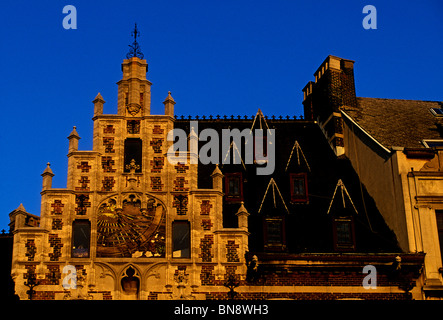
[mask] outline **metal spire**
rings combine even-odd
[[[144,57],[143,53],[142,53],[139,45],[136,38],[140,36],[140,33],[137,28],[137,24],[135,22],[135,26],[134,29],[131,34],[134,38],[134,40],[132,44],[127,46],[131,47],[130,48],[129,52],[127,53],[126,58],[129,59],[133,57],[137,57],[141,59],[145,58]]]

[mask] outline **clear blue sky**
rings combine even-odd
[[[0,181],[0,228],[8,229],[8,213],[23,203],[28,212],[40,215],[41,174],[49,161],[54,172],[53,187],[66,188],[68,136],[75,124],[81,137],[80,150],[92,149],[92,101],[99,91],[106,101],[104,113],[116,113],[117,81],[121,79],[121,64],[132,40],[130,34],[136,21],[141,32],[140,45],[149,65],[148,79],[152,82],[152,114],[163,113],[163,102],[169,89],[176,101],[176,115],[238,114],[251,116],[260,107],[266,115],[302,115],[302,87],[313,78],[314,72],[328,54],[354,60],[357,96],[368,97],[428,100],[442,101],[443,5],[442,0],[400,1],[373,0],[321,1],[276,0],[270,1],[192,1],[74,1],[68,0],[46,1],[17,1],[2,2],[0,14],[1,65],[0,94],[1,117],[0,122],[0,166],[2,175]],[[363,7],[370,4],[377,8],[377,30],[366,30],[362,27]],[[77,30],[65,30],[62,25],[64,5],[74,5],[77,10]]]

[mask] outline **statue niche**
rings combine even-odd
[[[121,280],[122,294],[121,296],[123,300],[137,300],[138,298],[139,291],[140,287],[140,280],[134,269],[130,266],[126,269],[125,274]]]
[[[147,257],[164,257],[165,253],[165,209],[163,205],[155,199],[151,197],[148,198],[146,209],[142,207],[139,199],[139,195],[129,194],[123,202],[122,208],[118,208],[116,204],[116,200],[112,198],[104,202],[99,206],[97,214],[97,257],[140,257],[144,255]]]

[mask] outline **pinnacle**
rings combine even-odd
[[[68,137],[68,139],[75,137],[78,137],[76,138],[80,139],[80,137],[76,130],[76,126],[73,126],[73,130],[72,131]]]
[[[101,95],[100,92],[99,92],[93,101],[93,102],[98,101],[100,101],[105,102],[105,101]]]
[[[16,210],[26,212],[26,210],[23,205],[22,202]]]
[[[42,176],[48,174],[54,176],[54,175],[51,168],[50,169],[50,164],[48,161],[47,166],[42,174]]]
[[[175,102],[171,94],[171,91],[168,91],[168,95],[165,100],[164,102],[170,101]]]

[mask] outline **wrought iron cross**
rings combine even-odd
[[[133,57],[137,57],[141,59],[145,58],[144,57],[143,53],[142,53],[139,45],[136,39],[139,35],[140,37],[140,33],[137,28],[137,24],[135,22],[135,26],[134,29],[131,34],[134,38],[134,42],[130,45],[128,45],[130,48],[129,52],[127,53],[126,58],[129,59]]]

